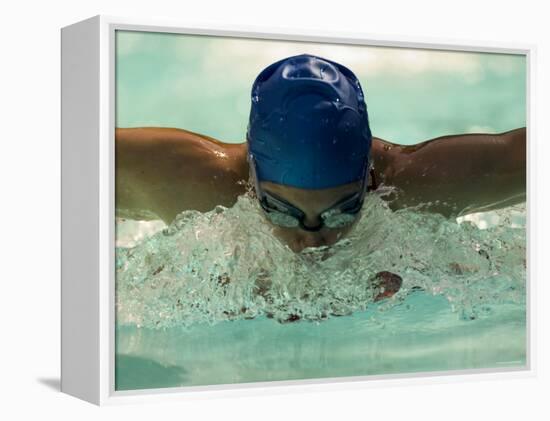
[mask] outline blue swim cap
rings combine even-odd
[[[281,60],[270,65],[259,74],[252,87],[252,103],[247,133],[248,150],[256,163],[256,173],[259,180],[308,189],[328,188],[359,180],[365,175],[372,139],[363,92],[358,79],[348,68],[326,59],[306,54],[302,54]]]

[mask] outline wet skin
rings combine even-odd
[[[341,200],[359,191],[361,182],[355,182],[333,188],[321,189],[304,189],[268,182],[260,182],[261,188],[267,192],[274,194],[303,211],[305,215],[304,224],[308,227],[315,227],[321,223],[320,214]],[[355,224],[338,229],[334,229],[324,226],[318,231],[309,231],[299,228],[287,228],[274,225],[266,217],[266,222],[272,225],[274,234],[286,244],[295,252],[299,252],[308,247],[315,247],[332,245],[349,233]]]
[[[395,187],[397,194],[384,198],[393,210],[414,206],[452,218],[468,213],[496,209],[526,201],[526,128],[521,128],[498,134],[472,134],[445,136],[409,146],[398,145],[373,137],[371,156],[377,182]],[[135,219],[162,219],[168,224],[183,210],[193,209],[206,212],[218,205],[230,207],[236,202],[238,196],[246,192],[246,183],[249,179],[246,143],[228,144],[206,136],[180,129],[147,127],[143,128],[115,129],[116,205],[117,216]]]
[[[397,145],[374,137],[371,154],[377,181],[396,188],[397,194],[386,199],[393,210],[420,205],[422,211],[435,212],[451,218],[467,213],[496,209],[525,201],[526,183],[526,128],[522,128],[499,134],[473,134],[446,136],[410,146]],[[164,128],[135,128],[131,129],[116,129],[116,216],[137,219],[161,219],[168,223],[183,210],[209,211],[217,205],[232,206],[239,195],[245,193],[249,174],[246,143],[228,144],[206,136],[184,130]],[[360,183],[352,183],[328,189],[310,190],[261,181],[262,188],[281,197],[302,210],[306,215],[305,225],[318,226],[320,213],[343,198],[357,191]],[[275,235],[297,253],[306,248],[333,244],[353,230],[353,225],[340,229],[323,228],[318,232],[284,228],[273,225]],[[392,296],[401,287],[402,278],[390,272],[380,272],[371,280],[380,290],[376,300]]]

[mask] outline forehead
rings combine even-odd
[[[289,186],[266,181],[261,181],[260,185],[262,189],[278,196],[306,212],[319,213],[345,198],[357,192],[361,185],[360,181],[353,182],[335,187],[322,189],[306,189]]]

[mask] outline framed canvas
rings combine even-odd
[[[529,201],[530,107],[532,46],[388,38],[362,34],[319,33],[225,26],[210,27],[99,16],[62,28],[62,391],[97,404],[235,394],[321,389],[506,376],[524,376],[533,373],[529,237],[532,211]]]

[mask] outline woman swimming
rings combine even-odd
[[[275,235],[297,253],[305,248],[333,244],[351,232],[369,188],[375,188],[377,183],[394,187],[394,193],[385,198],[393,210],[412,207],[453,217],[469,213],[500,208],[524,201],[526,188],[526,128],[521,128],[498,134],[471,134],[444,136],[411,146],[402,146],[372,137],[362,88],[354,74],[344,66],[323,58],[304,54],[284,59],[270,65],[259,74],[252,87],[252,103],[246,142],[241,144],[226,144],[207,136],[172,128],[146,128],[116,129],[116,215],[139,219],[159,218],[169,223],[183,210],[209,211],[217,205],[232,206],[239,195],[246,192],[246,181],[251,179],[268,223],[273,225]]]

